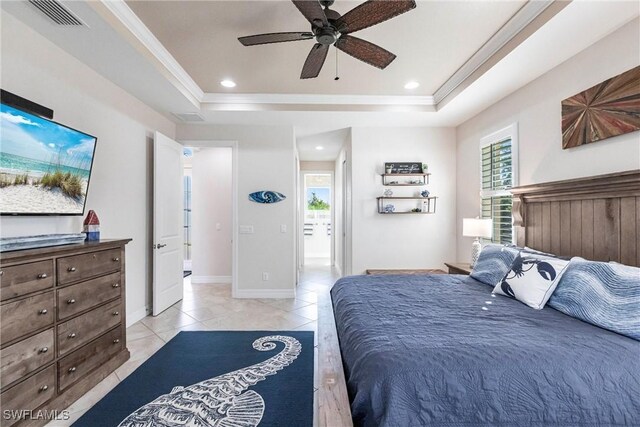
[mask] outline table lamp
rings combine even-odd
[[[463,218],[463,236],[468,237],[476,237],[472,245],[472,258],[470,266],[473,267],[478,259],[482,246],[479,239],[482,238],[492,238],[492,219],[468,218]]]

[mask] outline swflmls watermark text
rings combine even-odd
[[[6,420],[66,420],[70,419],[70,412],[67,410],[2,410],[2,418]]]

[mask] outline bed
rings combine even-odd
[[[354,276],[340,279],[331,291],[337,329],[354,424],[360,426],[589,426],[640,425],[640,342],[567,315],[551,307],[535,310],[513,299],[492,294],[492,288],[468,276],[454,275],[395,276]],[[519,245],[567,256],[580,255],[586,258],[640,265],[640,171],[526,187],[514,190],[514,208]]]

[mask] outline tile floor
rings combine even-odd
[[[301,276],[295,299],[231,299],[231,286],[224,284],[192,284],[189,277],[185,278],[184,299],[156,317],[149,316],[127,328],[127,342],[131,355],[130,359],[68,408],[70,419],[52,421],[46,427],[60,427],[69,426],[180,331],[197,330],[310,330],[316,331],[316,370],[315,374],[316,426],[340,427],[351,425],[333,318],[328,290],[338,277],[331,267],[317,261],[306,265]],[[319,322],[326,331],[318,334]]]

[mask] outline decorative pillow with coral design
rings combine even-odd
[[[543,308],[553,293],[557,285],[569,262],[565,260],[521,252],[516,257],[512,263],[510,271],[505,275],[501,282],[496,285],[493,291],[494,293],[508,296],[514,298],[531,307],[538,310]]]

